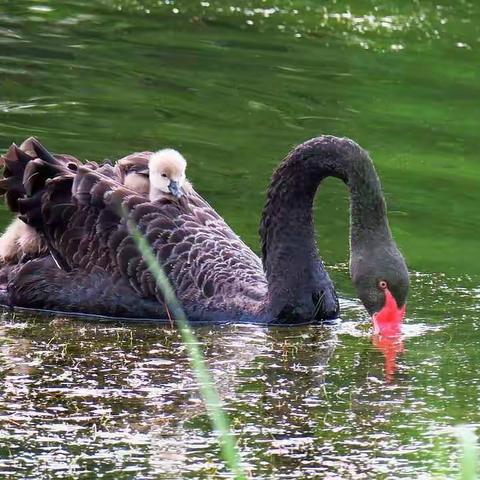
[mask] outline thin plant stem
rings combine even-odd
[[[222,408],[222,403],[207,366],[197,339],[190,326],[186,316],[163,269],[155,257],[154,253],[146,240],[141,234],[133,221],[127,219],[128,229],[154,278],[158,287],[162,292],[166,307],[176,323],[187,351],[191,366],[199,385],[200,391],[213,427],[217,433],[222,454],[224,460],[236,479],[243,480],[247,478],[241,463],[241,458],[233,435],[230,428],[230,423],[227,415]]]
[[[464,425],[456,428],[456,433],[460,443],[462,451],[462,454],[460,468],[460,480],[477,480],[477,473],[478,453],[477,438],[472,427]]]

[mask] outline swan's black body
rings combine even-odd
[[[95,170],[88,166],[69,168],[49,154],[39,143],[35,144],[35,155],[29,156],[15,149],[6,156],[5,179],[0,186],[6,193],[8,206],[44,235],[53,257],[39,258],[17,267],[10,277],[7,297],[11,305],[43,309],[123,317],[166,318],[167,314],[162,295],[128,231],[124,215],[135,222],[154,250],[157,259],[165,270],[190,320],[204,322],[245,322],[287,324],[315,322],[338,317],[338,301],[332,284],[318,255],[314,237],[312,206],[315,193],[322,179],[329,175],[337,176],[349,185],[352,201],[352,239],[357,239],[355,248],[361,248],[363,231],[381,235],[378,245],[396,249],[389,230],[382,193],[372,164],[367,154],[351,140],[325,136],[308,141],[292,151],[274,173],[260,227],[263,263],[239,238],[205,200],[192,190],[180,200],[162,199],[154,203],[122,186],[108,167]]]

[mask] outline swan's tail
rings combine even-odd
[[[0,181],[0,194],[5,195],[6,201],[8,208],[14,212],[18,212],[18,200],[24,196],[26,192],[23,183],[23,178],[26,166],[34,158],[13,143],[4,156],[0,157],[3,170],[3,177]]]

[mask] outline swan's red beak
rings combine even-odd
[[[404,305],[400,308],[399,308],[395,299],[387,287],[384,289],[385,295],[385,303],[383,308],[378,312],[374,314],[372,318],[374,326],[374,333],[386,337],[396,337],[400,335],[401,331],[402,322],[405,315],[406,306]]]

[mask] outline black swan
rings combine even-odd
[[[368,154],[351,140],[322,135],[297,146],[284,160],[273,175],[260,225],[262,261],[247,247],[205,200],[192,189],[178,198],[161,198],[153,203],[121,185],[114,175],[84,166],[69,170],[38,143],[34,155],[7,155],[5,162],[5,179],[0,184],[11,210],[20,214],[22,219],[44,235],[51,253],[61,268],[57,267],[50,256],[33,260],[19,267],[8,284],[8,301],[13,305],[70,312],[80,312],[118,317],[166,318],[167,310],[162,295],[128,231],[125,218],[119,212],[126,212],[149,242],[173,285],[190,321],[213,322],[251,322],[269,324],[295,324],[316,322],[337,317],[339,312],[337,296],[316,249],[312,212],[314,196],[321,181],[328,176],[338,177],[349,186],[351,202],[350,265],[352,280],[359,297],[381,332],[384,324],[401,321],[404,313],[409,281],[405,262],[392,237],[386,214],[386,208],[379,180]]]

